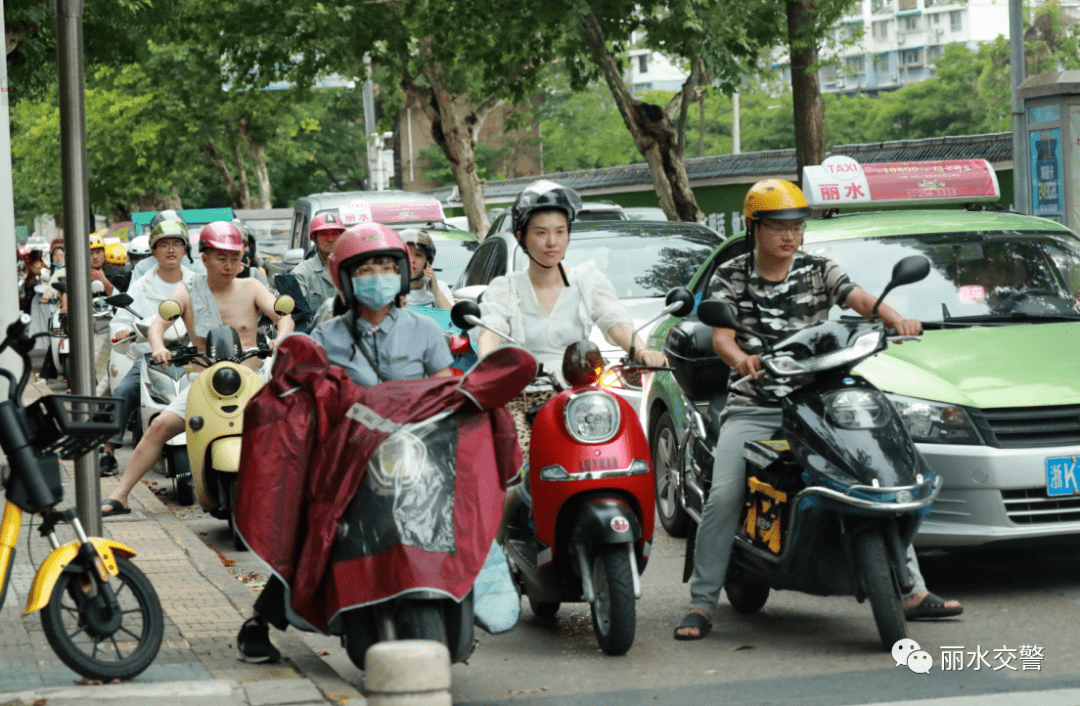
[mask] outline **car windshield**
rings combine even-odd
[[[244,220],[244,224],[252,230],[255,238],[257,255],[265,260],[276,261],[281,260],[283,254],[289,248],[291,234],[292,218],[284,219],[254,219]]]
[[[830,241],[806,244],[805,251],[835,260],[861,288],[875,295],[881,293],[890,278],[893,265],[902,258],[911,255],[925,255],[931,262],[931,273],[922,281],[895,289],[887,297],[888,304],[905,316],[927,322],[978,319],[1077,316],[1080,312],[1080,241],[1059,232],[968,232],[887,238]],[[829,318],[852,313],[834,308]]]
[[[571,267],[592,260],[600,271],[607,275],[620,298],[651,298],[664,297],[669,289],[686,284],[721,240],[720,236],[705,228],[689,227],[682,229],[653,230],[646,222],[628,222],[617,231],[592,231],[578,235],[578,231],[573,231],[564,262]],[[515,253],[515,271],[527,267],[527,256],[517,247]]]
[[[443,232],[431,230],[427,230],[436,247],[435,267],[437,278],[451,286],[458,280],[473,254],[479,246],[479,242],[469,233],[458,231],[449,231]]]

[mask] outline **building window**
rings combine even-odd
[[[924,7],[928,8],[933,6],[935,4],[935,0],[924,0]]]
[[[857,57],[848,57],[846,60],[847,71],[852,74],[862,74],[865,70],[864,57],[859,56]]]
[[[832,84],[836,82],[837,76],[837,67],[834,65],[828,65],[819,70],[819,80],[825,84]]]
[[[638,56],[638,65],[639,73],[644,74],[648,72],[648,54],[642,54]]]
[[[926,54],[927,62],[931,63],[943,56],[943,51],[944,47],[941,45],[934,45],[926,48]]]
[[[888,39],[888,20],[873,22],[872,31],[872,36],[875,38],[884,39]]]
[[[951,29],[952,32],[960,32],[962,29],[962,11],[956,10],[949,13],[950,17]]]
[[[914,31],[918,29],[918,16],[906,16],[901,19],[903,25],[903,29],[907,31]]]
[[[851,17],[862,17],[863,5],[862,0],[858,0],[858,2],[854,3],[850,9],[845,13],[846,16]]]
[[[890,12],[892,8],[892,0],[871,0],[871,13],[883,13]]]
[[[932,24],[936,25],[940,24],[941,13],[937,13],[939,14],[934,14],[929,16],[930,20],[929,20]]]
[[[904,50],[900,52],[900,61],[902,65],[912,66],[921,65],[921,49],[910,49],[908,50]]]
[[[900,12],[918,10],[917,0],[898,0],[898,8]]]

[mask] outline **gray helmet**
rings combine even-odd
[[[172,209],[168,209],[159,212],[153,217],[150,223],[151,230],[160,223],[164,221],[176,221],[185,225],[187,224],[178,211]]]
[[[572,223],[583,204],[577,192],[569,188],[548,180],[540,180],[527,186],[517,198],[512,207],[513,228],[515,233],[524,231],[530,216],[535,212],[545,210],[559,210],[566,215],[568,223]]]

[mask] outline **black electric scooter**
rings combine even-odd
[[[915,584],[906,562],[906,550],[942,484],[918,452],[899,415],[887,398],[869,382],[851,372],[859,363],[885,349],[888,341],[919,340],[915,337],[892,336],[880,322],[824,321],[804,328],[765,348],[761,356],[766,380],[781,401],[784,418],[776,439],[746,443],[744,454],[747,462],[747,500],[725,581],[726,596],[737,611],[750,614],[764,607],[771,589],[788,589],[816,595],[854,595],[860,602],[869,598],[882,645],[887,649],[907,635],[902,596]],[[680,509],[698,523],[708,495],[720,417],[719,408],[700,413],[687,389],[702,371],[689,372],[690,348],[708,343],[711,358],[711,326],[763,335],[740,326],[728,304],[707,300],[699,306],[700,325],[685,322],[672,329],[664,345],[683,391],[690,426],[679,451],[675,484]],[[899,261],[873,312],[892,288],[922,280],[929,273],[929,261],[916,255]],[[688,544],[684,580],[689,580],[693,559],[694,531]],[[721,408],[726,397],[714,401]]]

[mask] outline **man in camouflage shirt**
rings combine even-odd
[[[709,286],[710,297],[732,305],[742,326],[767,333],[789,335],[792,331],[826,319],[833,305],[851,309],[869,319],[876,298],[855,285],[835,262],[800,251],[806,219],[811,212],[801,191],[793,183],[768,179],[752,186],[745,200],[745,221],[754,249],[718,267]],[[762,370],[760,354],[763,342],[755,335],[714,327],[713,348],[731,368],[731,384],[715,452],[711,489],[698,529],[691,586],[690,612],[675,630],[676,640],[700,639],[711,629],[710,615],[718,602],[745,498],[745,464],[742,453],[745,442],[772,438],[783,422],[780,401],[766,386],[756,382]],[[916,584],[904,600],[908,619],[948,617],[962,612],[959,602],[944,600],[926,590],[913,549],[909,546],[908,563]],[[885,325],[906,336],[921,333],[920,321],[905,318],[883,303],[878,312]]]

